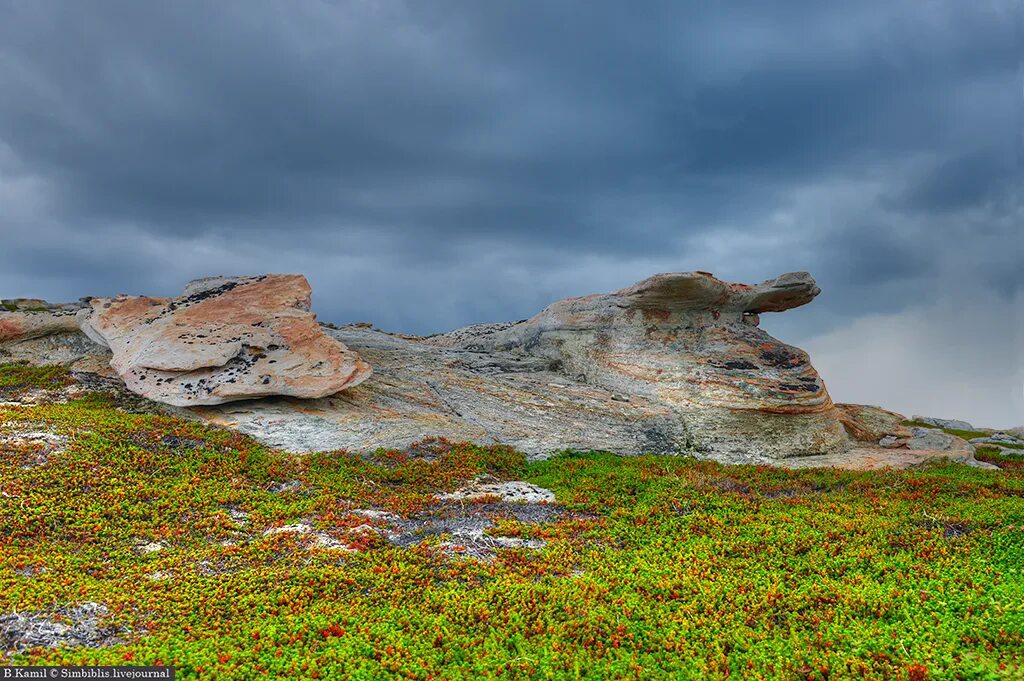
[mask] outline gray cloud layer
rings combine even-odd
[[[302,271],[311,279],[321,317],[341,322],[364,319],[407,332],[435,331],[471,322],[526,317],[555,298],[618,288],[657,271],[704,269],[733,280],[760,280],[794,268],[812,270],[825,292],[813,306],[765,320],[770,330],[797,344],[828,341],[818,362],[825,377],[867,346],[878,356],[900,356],[917,335],[882,334],[864,320],[909,320],[929,308],[927,348],[938,348],[928,383],[885,362],[864,360],[851,378],[829,381],[834,394],[916,410],[940,408],[988,421],[1024,422],[1019,374],[1022,339],[1014,336],[1024,282],[1021,265],[1020,14],[1012,0],[830,3],[797,1],[765,3],[475,2],[27,2],[0,0],[0,293],[57,299],[122,291],[174,294],[188,278],[216,273]],[[945,404],[933,401],[938,385],[953,394],[965,374],[941,358],[961,347],[954,364],[977,367],[991,387]],[[897,396],[892,381],[922,388]]]

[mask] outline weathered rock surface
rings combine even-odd
[[[983,447],[996,450],[1000,455],[1009,456],[1024,456],[1024,437],[1017,435],[1015,430],[1011,428],[1010,432],[1000,431],[994,431],[988,436],[972,438],[969,442],[974,447]]]
[[[632,399],[642,397],[675,412],[688,431],[684,447],[729,459],[758,461],[829,452],[847,446],[847,436],[823,383],[802,350],[777,341],[756,326],[757,313],[778,312],[807,303],[820,292],[808,273],[791,273],[756,286],[722,282],[706,272],[659,274],[615,293],[574,298],[556,302],[531,319],[512,325],[471,327],[425,340],[432,344],[488,354],[503,353],[546,361],[554,369],[580,383]]]
[[[854,470],[870,470],[886,468],[904,469],[918,467],[934,461],[952,462],[983,469],[998,470],[998,466],[975,459],[972,451],[952,449],[939,450],[921,449],[891,449],[867,447],[856,447],[844,452],[817,456],[791,458],[778,462],[781,466],[792,469],[827,467]]]
[[[975,448],[962,438],[944,432],[938,429],[915,427],[910,430],[912,435],[907,444],[907,449],[926,450],[944,450],[963,451],[973,453]]]
[[[988,436],[973,438],[969,441],[973,444],[980,444],[1019,445],[1024,446],[1024,438],[1009,433],[997,431]]]
[[[362,382],[370,373],[370,367],[344,345],[324,334],[310,309],[311,290],[302,275],[267,275],[258,277],[208,278],[191,282],[180,297],[173,299],[124,296],[112,299],[91,299],[91,309],[78,312],[82,330],[93,340],[112,349],[111,364],[132,392],[175,406],[206,405],[273,395],[286,395],[311,398],[326,396]]]
[[[878,444],[889,447],[897,446],[900,442],[904,447],[913,435],[909,427],[902,425],[906,418],[902,415],[876,406],[847,404],[836,404],[841,422],[850,436],[857,441]]]
[[[121,380],[110,366],[111,353],[108,348],[96,344],[80,331],[63,332],[41,337],[22,339],[6,343],[0,343],[0,362],[26,362],[30,364],[59,364],[77,371],[88,371],[108,377],[116,377]]]
[[[202,418],[245,432],[271,445],[294,451],[320,451],[338,449],[365,451],[382,447],[403,449],[430,436],[443,436],[450,440],[509,445],[534,456],[566,449],[598,449],[633,455],[645,452],[688,453],[686,427],[668,406],[638,395],[621,402],[612,391],[580,383],[550,369],[545,361],[503,353],[487,354],[439,347],[362,326],[349,326],[327,332],[358,352],[374,369],[373,375],[363,383],[339,394],[315,400],[275,398],[191,410]]]
[[[7,299],[0,302],[0,343],[11,343],[38,338],[64,332],[77,332],[80,328],[75,314],[84,307],[84,303],[58,304],[51,304],[44,301],[23,299]]]
[[[0,362],[16,362],[23,361],[35,364],[60,364],[87,371],[103,371],[108,367],[110,352],[81,333],[78,313],[89,306],[86,298],[77,303],[53,304],[37,299],[7,299],[0,302]]]
[[[320,330],[309,311],[309,289],[302,277],[276,276],[195,281],[178,300],[123,298],[91,302],[81,328],[114,350],[112,363],[131,389],[167,403],[192,405],[187,414],[245,432],[268,444],[292,451],[404,449],[429,437],[510,445],[536,458],[567,449],[611,451],[620,454],[687,454],[724,462],[820,466],[914,465],[934,455],[973,461],[973,454],[948,442],[916,441],[900,415],[871,406],[834,405],[805,352],[770,337],[757,326],[761,313],[782,311],[811,301],[819,290],[807,273],[788,274],[756,286],[725,283],[704,272],[657,275],[617,292],[558,301],[527,321],[472,326],[427,338],[389,334],[365,324]],[[73,356],[75,364],[107,359],[109,350],[84,342],[81,334],[63,332],[47,337],[0,344],[0,356],[19,356],[42,364]],[[317,373],[320,354],[335,352],[345,370],[326,376]],[[322,390],[320,398],[273,397],[222,404],[209,403],[260,395],[310,395]]]
[[[48,647],[52,648],[99,647],[113,645],[123,642],[123,635],[130,633],[123,627],[106,624],[108,609],[102,603],[86,602],[48,611],[0,613],[0,649],[17,653],[36,647]]]
[[[502,501],[525,503],[554,503],[556,499],[553,492],[524,481],[500,481],[490,475],[482,475],[471,481],[462,487],[450,493],[438,495],[440,500],[455,500],[478,501],[493,498]]]
[[[939,428],[907,427],[902,424],[907,419],[899,414],[885,410],[879,407],[870,407],[862,405],[838,405],[837,408],[842,415],[844,425],[852,437],[861,442],[870,442],[891,450],[908,450],[918,452],[945,452],[962,453],[974,459],[974,445],[963,438],[944,432]],[[964,423],[958,421],[944,423]]]
[[[819,292],[810,276],[799,272],[756,286],[724,283],[703,272],[656,276],[616,293],[560,301],[525,322],[478,325],[427,338],[396,336],[361,325],[344,327],[330,333],[360,353],[375,368],[375,375],[361,386],[324,400],[306,401],[272,400],[200,410],[203,417],[243,431],[281,447],[300,450],[402,448],[426,436],[511,445],[537,457],[563,449],[601,449],[626,454],[652,453],[689,454],[730,462],[769,463],[781,458],[841,451],[849,442],[840,417],[804,352],[773,339],[754,325],[753,314],[783,310],[809,301]]]

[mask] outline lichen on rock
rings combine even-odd
[[[90,308],[78,314],[82,330],[95,341],[112,349],[113,357],[110,363],[131,391],[151,399],[178,406],[205,405],[276,395],[312,398],[332,394],[362,382],[370,373],[370,367],[355,353],[322,332],[310,307],[311,289],[302,275],[266,275],[257,277],[209,278],[191,282],[180,297],[172,299],[123,296],[111,299],[91,299]]]

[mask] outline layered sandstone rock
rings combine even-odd
[[[849,450],[836,454],[789,460],[785,465],[795,468],[814,466],[827,466],[864,469],[889,467],[904,468],[918,466],[934,460],[945,460],[980,468],[997,469],[995,465],[976,460],[974,445],[957,436],[945,432],[939,428],[908,427],[904,424],[908,419],[903,415],[874,406],[847,404],[838,404],[837,408],[844,426],[855,442]]]
[[[339,342],[324,334],[310,309],[311,289],[302,275],[267,275],[257,277],[211,278],[191,282],[180,297],[172,299],[121,296],[113,299],[91,299],[89,308],[78,313],[81,328],[91,339],[109,348],[113,354],[110,363],[131,391],[162,403],[179,406],[206,405],[276,395],[316,398],[362,383],[370,374],[369,366]]]
[[[26,362],[36,364],[62,364],[77,370],[113,374],[108,364],[110,357],[109,351],[97,345],[81,333],[77,313],[89,304],[83,300],[75,303],[53,304],[37,299],[7,299],[0,302],[0,362]]]
[[[79,330],[76,313],[84,307],[84,303],[56,305],[33,299],[9,299],[0,301],[0,343],[14,343],[66,332],[75,332]]]
[[[786,310],[809,302],[820,292],[809,274],[794,272],[756,286],[726,283],[704,272],[657,275],[620,291],[559,301],[525,322],[476,325],[428,338],[389,334],[366,324],[320,329],[309,310],[309,287],[299,276],[199,280],[176,299],[123,298],[92,301],[82,316],[82,329],[114,351],[111,363],[132,390],[170,404],[198,405],[182,412],[244,432],[268,444],[292,451],[366,450],[407,447],[428,437],[510,445],[536,458],[567,449],[610,451],[619,454],[685,454],[724,462],[846,467],[909,466],[937,457],[973,463],[972,451],[917,434],[902,425],[903,416],[874,407],[834,405],[805,352],[772,338],[758,327],[759,314]],[[0,344],[0,354],[43,363],[74,355],[76,363],[109,359],[109,351],[76,333],[63,332],[50,337]],[[294,396],[215,404],[241,398],[281,394]]]
[[[692,452],[685,424],[667,404],[638,395],[623,396],[603,388],[578,382],[554,369],[546,360],[506,353],[484,353],[445,348],[360,325],[326,331],[356,351],[375,369],[373,375],[360,385],[333,396],[311,400],[277,398],[193,409],[200,418],[247,433],[268,444],[292,451],[318,451],[333,450],[365,451],[381,448],[405,448],[430,436],[486,444],[506,444],[537,458],[566,449],[609,451],[625,455],[648,453],[685,454]]]
[[[820,292],[808,273],[790,273],[756,286],[726,283],[705,272],[660,274],[616,292],[557,301],[533,318],[514,325],[473,327],[430,339],[428,343],[486,353],[500,352],[540,358],[580,383],[627,396],[641,396],[674,412],[685,426],[689,449],[755,461],[829,452],[847,446],[846,432],[822,382],[803,351],[774,339],[757,326],[759,313],[782,311],[808,303]]]

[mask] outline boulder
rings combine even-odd
[[[160,402],[178,406],[205,405],[276,395],[312,398],[326,396],[358,384],[368,377],[371,369],[359,356],[323,332],[310,309],[311,289],[302,275],[267,275],[254,277],[210,278],[190,282],[181,296],[173,299],[127,296],[91,299],[89,308],[78,313],[81,329],[90,338],[112,350],[110,364],[132,392]]]
[[[938,429],[918,427],[913,427],[911,431],[911,437],[906,445],[908,449],[915,450],[963,451],[973,453],[975,451],[973,445],[959,437],[944,432]]]
[[[861,442],[877,443],[885,447],[905,445],[912,435],[910,428],[901,424],[907,419],[902,415],[876,406],[849,404],[836,404],[839,417],[848,434],[855,440]]]

